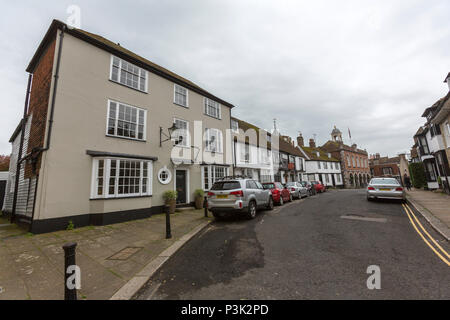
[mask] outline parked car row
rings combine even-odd
[[[269,182],[261,183],[258,181],[244,177],[226,177],[214,183],[207,195],[207,206],[217,220],[231,214],[240,213],[244,214],[250,219],[256,218],[257,209],[263,209],[272,210],[275,204],[279,205],[299,199],[327,191],[325,186],[318,181],[308,182],[289,182],[285,184],[278,182]]]

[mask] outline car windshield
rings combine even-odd
[[[211,190],[232,190],[241,188],[241,186],[239,182],[237,181],[220,181],[222,182],[217,182],[212,186]]]
[[[370,183],[371,184],[376,184],[393,185],[397,185],[399,184],[397,180],[393,178],[381,178],[377,179],[372,179]]]
[[[265,183],[264,185],[263,183],[263,188],[266,189],[274,189],[275,187],[276,186],[272,183]]]

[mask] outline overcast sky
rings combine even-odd
[[[316,134],[319,145],[327,142],[334,124],[343,131],[345,141],[349,143],[348,132],[349,127],[355,144],[371,153],[393,156],[402,151],[408,151],[413,143],[412,136],[425,119],[420,117],[423,111],[448,92],[448,87],[442,82],[450,69],[450,0],[361,1],[260,1],[212,1],[40,1],[11,1],[3,3],[0,24],[2,39],[0,43],[0,88],[2,97],[0,123],[0,154],[9,154],[12,146],[7,142],[22,116],[27,78],[25,69],[53,19],[68,20],[67,7],[73,3],[81,8],[81,28],[99,34],[187,78],[221,98],[234,104],[233,115],[261,127],[270,129],[276,117],[282,133],[296,137],[300,130],[307,141]]]

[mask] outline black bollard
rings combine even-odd
[[[68,280],[68,278],[72,275],[67,272],[69,267],[71,266],[75,266],[76,264],[75,258],[76,254],[75,250],[77,245],[77,243],[68,243],[63,246],[65,257],[65,273],[64,271],[65,277],[64,284],[65,290],[64,299],[67,300],[77,300],[77,293],[76,288],[70,289],[67,284]]]
[[[171,233],[170,216],[170,206],[167,206],[166,209],[166,239],[171,239],[172,237]]]
[[[204,205],[203,203],[204,210],[204,214],[207,219],[208,215],[208,205],[207,198],[205,195],[204,200]]]

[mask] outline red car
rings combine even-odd
[[[272,182],[268,183],[262,183],[264,189],[270,189],[272,193],[272,198],[274,202],[280,205],[284,205],[284,202],[292,201],[292,196],[289,190],[282,185],[281,183],[277,182]]]
[[[326,187],[319,181],[312,181],[314,182],[310,182],[314,185],[314,187],[317,193],[322,193],[326,191]]]

